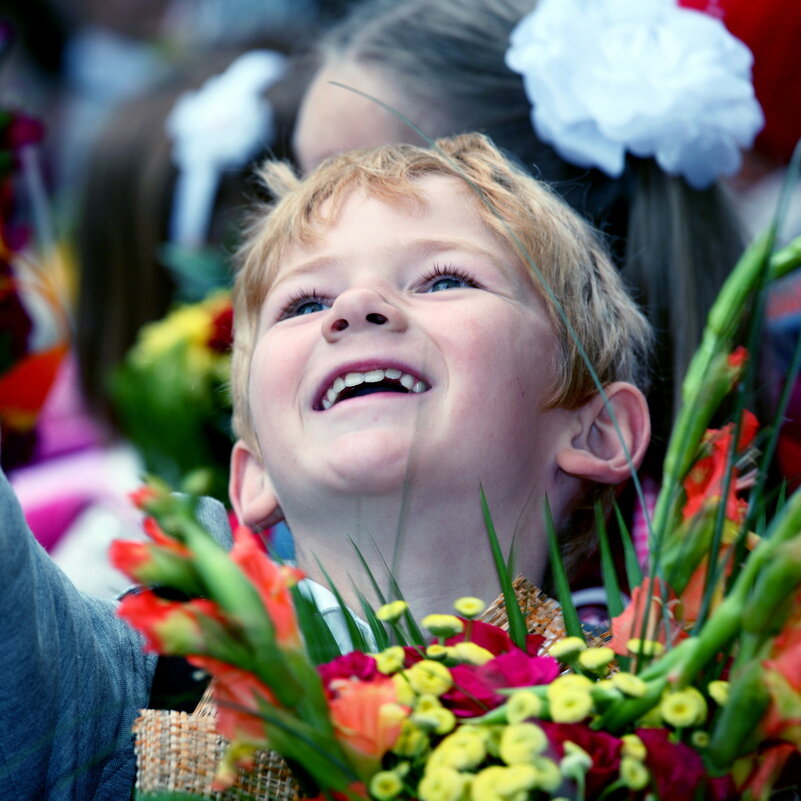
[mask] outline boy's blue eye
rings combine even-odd
[[[425,291],[430,292],[439,292],[453,289],[470,288],[478,287],[478,283],[468,274],[460,268],[452,266],[445,266],[435,265],[431,273],[424,278]]]
[[[431,292],[437,292],[457,288],[461,288],[468,285],[464,279],[453,276],[447,276],[438,279],[431,284],[430,289]]]
[[[317,300],[310,300],[299,304],[289,311],[290,316],[299,316],[311,314],[324,310],[326,307],[323,303]]]

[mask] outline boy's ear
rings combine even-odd
[[[233,447],[231,458],[231,466],[229,482],[229,496],[234,510],[239,520],[246,525],[257,530],[263,530],[283,521],[283,513],[277,501],[272,483],[260,460],[242,440],[237,440]]]
[[[557,464],[566,473],[585,480],[606,484],[616,484],[628,478],[632,472],[632,466],[639,467],[645,454],[650,438],[650,418],[647,403],[643,394],[637,387],[626,382],[616,382],[604,387],[606,398],[598,394],[577,410],[581,430],[557,454]]]

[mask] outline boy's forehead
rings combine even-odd
[[[338,196],[335,202],[329,197],[322,201],[312,212],[309,225],[302,237],[286,238],[281,246],[281,258],[269,279],[268,292],[279,281],[298,269],[298,265],[308,263],[325,246],[327,237],[347,218],[356,217],[363,212],[363,201],[377,202],[412,220],[420,220],[423,224],[433,205],[446,206],[472,226],[479,226],[495,240],[499,249],[510,251],[512,258],[504,260],[513,269],[531,279],[531,272],[523,266],[523,261],[511,239],[502,236],[482,218],[479,201],[474,190],[460,177],[444,174],[431,174],[408,180],[394,186],[392,192],[384,191],[383,184],[354,185]],[[448,230],[439,232],[443,238],[447,238]]]

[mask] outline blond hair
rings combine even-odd
[[[477,133],[437,140],[435,149],[426,149],[410,145],[393,145],[347,152],[328,159],[304,180],[298,179],[287,165],[273,162],[263,165],[259,176],[279,200],[256,208],[247,223],[243,244],[238,253],[234,300],[235,317],[232,386],[235,433],[258,453],[246,392],[250,365],[260,310],[289,248],[313,244],[335,219],[343,203],[356,188],[386,203],[424,202],[415,181],[425,176],[442,176],[464,180],[466,189],[474,193],[478,210],[486,225],[520,254],[521,262],[529,266],[545,300],[560,346],[547,406],[576,408],[599,391],[588,364],[603,386],[622,379],[646,389],[648,356],[651,334],[648,323],[628,295],[597,234],[549,188],[513,164],[484,136]]]

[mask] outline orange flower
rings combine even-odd
[[[408,708],[397,704],[395,686],[391,678],[382,676],[370,682],[343,680],[336,682],[336,696],[329,701],[329,708],[337,739],[343,747],[354,765],[363,777],[377,770],[383,756],[395,743],[400,733],[402,721],[408,714]]]
[[[676,613],[680,603],[672,592],[668,592],[667,609],[669,625],[666,632],[662,585],[659,579],[650,580],[647,576],[641,584],[633,589],[631,600],[621,615],[612,619],[612,636],[609,646],[618,654],[629,655],[627,644],[632,639],[654,640],[664,645],[668,642],[674,644],[687,636],[676,619]],[[647,611],[647,629],[643,633],[643,623]]]
[[[683,511],[683,519],[686,521],[700,512],[706,503],[720,500],[728,468],[728,459],[734,429],[734,425],[730,423],[721,429],[710,429],[705,435],[703,447],[707,453],[698,460],[689,472],[683,483],[687,498]],[[732,468],[726,505],[726,517],[740,523],[748,505],[736,496],[738,475],[736,469]],[[735,453],[739,453],[749,445],[755,436],[758,425],[756,418],[751,412],[744,410],[740,434]]]
[[[744,797],[747,792],[748,797],[756,801],[767,801],[771,796],[775,782],[779,779],[787,762],[796,752],[796,748],[788,743],[778,743],[769,746],[750,758],[749,772],[745,781],[737,788]]]
[[[303,645],[290,589],[303,577],[303,572],[295,568],[277,564],[269,559],[255,535],[246,526],[239,526],[233,531],[234,545],[230,552],[231,559],[239,566],[258,591],[269,616],[275,628],[276,641],[280,648],[298,649]]]

